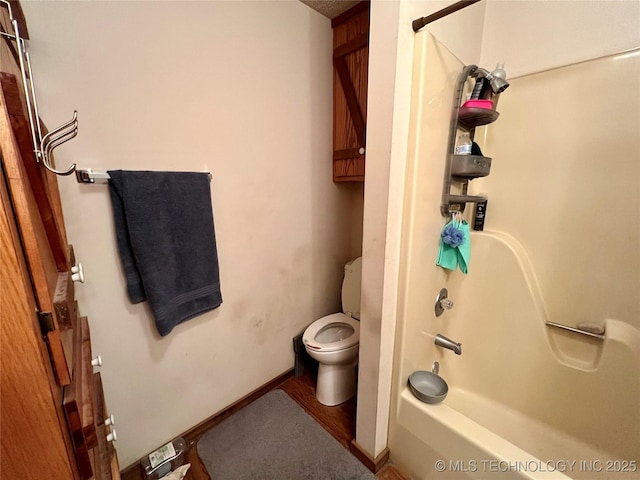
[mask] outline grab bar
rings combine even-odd
[[[595,333],[595,331],[591,331],[587,330],[588,327],[586,323],[581,329],[581,324],[578,324],[577,329],[576,327],[572,327],[554,322],[550,321],[546,321],[546,325],[570,331],[602,340],[606,339],[605,338],[605,331],[603,327],[594,328],[590,328],[590,330],[595,330],[603,332],[601,333]]]

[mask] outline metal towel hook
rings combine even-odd
[[[62,171],[54,169],[51,165],[51,155],[54,149],[72,139],[76,136],[78,132],[77,111],[74,111],[72,120],[66,123],[45,135],[42,140],[40,146],[40,152],[36,152],[41,156],[43,165],[50,171],[55,174],[64,176],[69,175],[75,171],[76,167],[75,163],[70,166],[67,170]],[[71,130],[66,130],[67,128],[71,128]]]
[[[11,4],[6,0],[0,0],[0,6],[4,6],[8,10],[10,21],[14,31],[13,35],[8,32],[0,32],[2,37],[15,41],[16,43],[30,126],[31,134],[37,161],[41,161],[46,169],[57,175],[70,175],[77,168],[75,163],[65,171],[55,170],[51,165],[50,156],[54,149],[75,137],[78,131],[77,111],[74,111],[72,120],[52,130],[44,136],[42,135],[34,83],[29,54],[27,50],[25,40],[20,36],[19,25],[13,14]]]
[[[44,150],[45,156],[48,159],[53,150],[59,146],[73,138],[77,135],[78,130],[77,125],[74,129],[56,137],[51,141],[47,144]]]
[[[65,129],[73,126],[77,128],[78,123],[77,120],[77,111],[74,111],[73,118],[68,122],[48,132],[42,139],[40,145],[42,150],[44,150],[43,145],[46,145],[52,138]]]

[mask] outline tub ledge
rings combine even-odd
[[[491,479],[546,480],[571,480],[571,478],[547,463],[545,459],[539,459],[501,437],[452,408],[445,402],[433,405],[423,403],[414,397],[409,388],[405,387],[401,393],[398,409],[398,423],[405,429],[441,455],[445,462],[458,462],[475,465],[475,471],[465,471],[468,478],[486,479],[489,473]]]

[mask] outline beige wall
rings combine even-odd
[[[104,356],[103,376],[108,406],[117,418],[118,450],[123,467],[293,366],[292,337],[317,318],[339,310],[343,264],[359,252],[360,226],[352,227],[351,218],[361,201],[362,189],[334,185],[331,180],[332,33],[329,20],[298,2],[25,2],[24,7],[32,37],[31,48],[42,117],[51,126],[67,120],[75,107],[79,112],[80,134],[55,154],[60,167],[75,162],[82,168],[210,171],[223,299],[221,308],[180,325],[166,338],[157,337],[147,306],[129,304],[116,250],[107,185],[78,185],[73,177],[59,180],[69,237],[85,269],[86,283],[75,288],[82,313],[89,316],[94,352]]]
[[[508,76],[512,78],[521,75],[620,52],[640,45],[640,2],[633,0],[555,0],[551,1],[515,0],[488,0],[483,32],[481,64],[490,69],[499,61],[505,61]]]
[[[434,300],[440,288],[444,287],[450,275],[435,265],[439,236],[442,226],[440,211],[442,177],[444,173],[452,97],[455,90],[457,76],[463,63],[441,43],[424,31],[416,35],[415,61],[413,75],[412,98],[404,196],[404,207],[401,226],[402,232],[399,260],[396,343],[392,405],[389,430],[389,445],[392,460],[414,478],[424,478],[425,469],[433,464],[433,453],[424,442],[413,438],[399,421],[397,407],[400,393],[405,386],[410,373],[417,370],[429,370],[434,358],[426,358],[432,338],[429,334],[443,321],[434,318],[433,307]]]
[[[367,135],[367,176],[365,190],[363,248],[363,272],[359,383],[356,439],[360,446],[375,457],[383,451],[387,444],[396,308],[398,264],[404,178],[409,120],[413,50],[415,36],[411,26],[412,19],[433,13],[449,3],[419,0],[394,2],[372,1],[370,44]],[[427,28],[435,30],[450,47],[458,49],[467,62],[477,62],[480,55],[484,6],[483,2],[466,9],[455,16],[444,19]]]
[[[119,447],[124,465],[291,366],[290,336],[315,318],[339,308],[339,286],[343,262],[359,254],[359,237],[363,234],[363,300],[372,299],[369,307],[363,305],[357,438],[366,451],[377,455],[386,445],[398,284],[399,252],[409,117],[414,35],[410,20],[432,13],[451,2],[429,0],[389,2],[373,0],[372,15],[369,102],[364,234],[354,225],[359,221],[362,189],[331,185],[330,178],[331,33],[328,21],[296,2],[255,2],[153,3],[24,3],[32,35],[32,47],[43,119],[51,126],[67,119],[74,107],[80,111],[81,134],[56,154],[61,167],[75,160],[84,168],[178,169],[211,170],[215,178],[212,187],[225,303],[219,310],[178,327],[167,339],[156,339],[145,307],[127,305],[115,250],[108,197],[102,186],[79,186],[71,179],[61,182],[69,234],[88,273],[88,283],[78,287],[78,297],[92,325],[94,348],[108,360],[103,372],[110,408],[120,416]],[[472,6],[427,28],[464,62],[490,65],[505,59],[509,75],[540,69],[589,57],[637,46],[637,2],[579,2],[580,21],[568,22],[556,11],[573,2],[500,2],[492,0]],[[521,9],[537,9],[535,18]],[[576,35],[585,41],[573,45]]]

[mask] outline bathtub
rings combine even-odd
[[[443,280],[456,306],[437,319],[408,319],[401,334],[399,375],[390,432],[391,458],[416,479],[470,478],[623,480],[640,479],[640,332],[628,323],[614,319],[604,320],[606,332],[604,340],[549,327],[544,323],[548,318],[528,257],[516,240],[500,232],[472,233],[474,272],[491,271],[491,283],[481,274],[453,275]],[[449,393],[443,403],[435,405],[424,404],[414,397],[406,384],[408,376],[415,370],[429,370],[436,359],[440,364],[440,374],[449,384]],[[436,332],[462,343],[462,356],[433,345]]]

